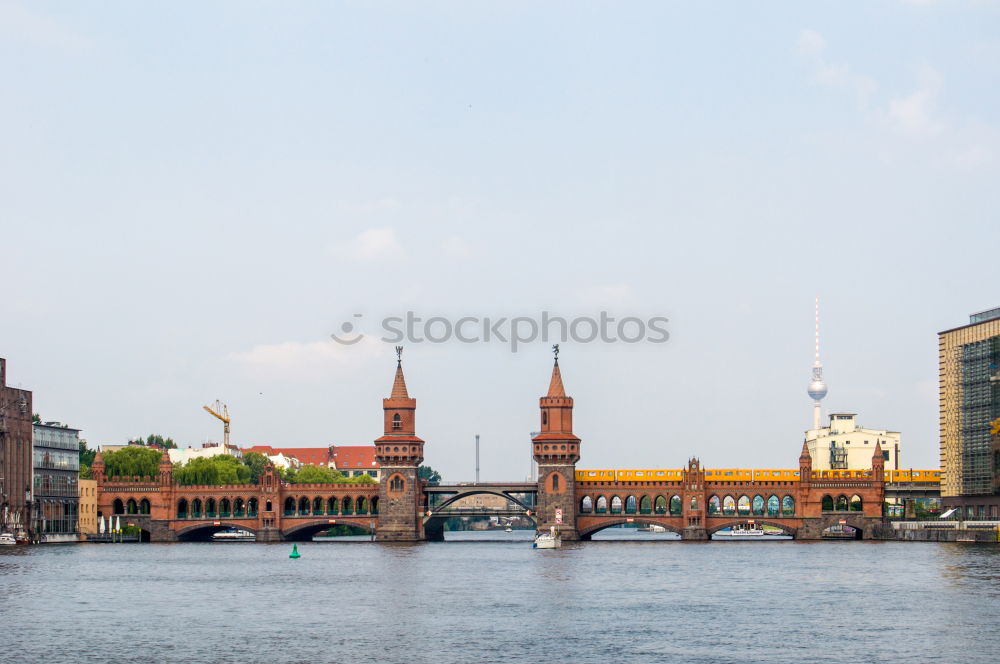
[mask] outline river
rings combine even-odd
[[[4,661],[17,662],[496,662],[673,662],[696,663],[751,662],[996,662],[1000,648],[1000,546],[943,543],[738,541],[691,543],[654,539],[628,531],[606,532],[607,539],[546,551],[532,550],[529,533],[449,533],[446,543],[379,545],[364,540],[299,543],[300,560],[289,560],[290,544],[220,543],[55,545],[0,548],[0,621]]]

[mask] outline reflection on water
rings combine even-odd
[[[795,542],[771,545],[757,541],[687,543],[655,539],[667,534],[624,532],[604,531],[605,541],[567,544],[552,552],[531,549],[531,531],[449,533],[444,543],[381,545],[363,541],[298,543],[302,559],[289,560],[291,544],[213,543],[15,547],[0,549],[0,611],[5,661],[44,662],[458,662],[491,661],[518,662],[773,662],[995,662],[1000,632],[991,628],[1000,609],[1000,546],[896,542]]]

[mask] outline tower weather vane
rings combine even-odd
[[[558,364],[559,344],[555,344],[552,346],[552,350],[554,354],[555,363]]]
[[[403,346],[396,346],[395,349],[397,356],[397,364],[401,366],[401,357],[403,350]]]

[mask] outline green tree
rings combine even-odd
[[[93,479],[92,471],[90,466],[86,465],[80,465],[79,478],[87,480]]]
[[[430,484],[438,484],[441,482],[442,478],[441,474],[428,465],[421,465],[418,469],[418,474],[421,479],[425,479]]]
[[[251,483],[255,484],[259,484],[261,478],[270,462],[266,456],[258,453],[251,452],[243,455],[243,462],[250,470]]]
[[[41,419],[39,414],[35,412],[32,416],[32,422],[35,424],[42,424]]]
[[[228,455],[218,455],[210,457],[201,457],[193,459],[182,465],[178,464],[174,466],[173,477],[178,484],[188,486],[244,485],[251,483],[251,469],[235,457]]]
[[[81,439],[79,442],[79,462],[81,469],[85,466],[92,466],[96,454],[96,450],[92,450],[88,448],[87,441]]]
[[[376,483],[375,479],[366,473],[350,478],[349,480],[345,479],[344,481],[357,484],[372,484]]]
[[[140,445],[150,447],[154,446],[169,449],[176,449],[177,446],[173,439],[169,437],[165,438],[159,434],[150,434],[144,440],[141,436],[134,439],[130,439],[128,442],[129,445]]]
[[[128,446],[116,451],[109,452],[103,456],[105,467],[105,474],[109,477],[156,477],[158,473],[161,454],[158,450],[137,446]]]
[[[338,470],[324,466],[304,465],[297,469],[292,473],[290,481],[297,484],[328,484],[343,483],[347,481],[346,479]]]

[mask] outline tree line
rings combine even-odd
[[[186,486],[203,486],[259,484],[271,460],[262,454],[250,452],[243,455],[241,459],[226,454],[195,458],[183,464],[177,463],[172,466],[173,479],[179,484]],[[158,475],[162,451],[155,446],[157,440],[168,441],[174,447],[172,439],[151,434],[147,439],[150,443],[131,444],[119,450],[107,452],[102,455],[106,477],[154,477]],[[374,479],[366,473],[356,477],[350,477],[335,468],[323,466],[304,465],[297,468],[274,469],[283,482],[295,484],[364,484],[375,483]],[[88,448],[86,441],[80,440],[80,478],[92,479],[91,468],[97,451]],[[419,476],[433,484],[441,482],[441,475],[429,466],[419,466]]]

